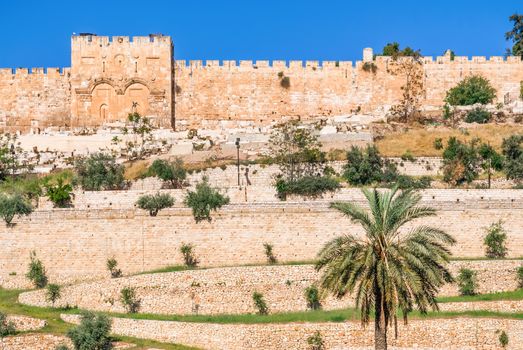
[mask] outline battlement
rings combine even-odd
[[[50,77],[69,76],[71,68],[69,67],[64,67],[60,68],[56,67],[48,67],[24,68],[20,67],[18,68],[0,68],[0,76],[3,77],[11,76],[15,77],[26,76],[45,76]]]
[[[99,36],[92,34],[84,34],[82,35],[73,35],[71,38],[72,42],[72,46],[77,45],[81,45],[92,46],[96,45],[105,46],[117,45],[142,46],[155,46],[172,45],[172,40],[170,36],[166,36],[159,34],[152,34],[148,36],[136,36],[132,37],[126,36]]]

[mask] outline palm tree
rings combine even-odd
[[[368,325],[373,310],[375,315],[375,349],[387,350],[387,327],[393,324],[397,338],[397,314],[401,311],[405,324],[408,314],[416,307],[422,313],[426,313],[429,309],[438,310],[436,295],[440,286],[453,280],[446,266],[451,256],[449,248],[455,241],[451,236],[439,229],[427,226],[420,226],[407,230],[400,230],[404,225],[415,219],[435,215],[435,209],[418,205],[422,196],[410,190],[400,191],[396,188],[381,193],[376,190],[363,190],[370,210],[368,211],[357,205],[343,202],[335,202],[330,205],[347,215],[352,221],[362,226],[366,234],[361,240],[349,233],[331,240],[320,251],[316,269],[324,271],[320,282],[322,288],[340,298],[348,293],[355,296],[356,306],[361,312],[362,326]]]

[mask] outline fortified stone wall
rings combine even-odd
[[[67,68],[56,78],[54,71],[46,75],[35,69],[34,77],[23,68],[15,75],[9,69],[0,71],[0,126],[27,130],[32,126],[43,128],[50,126],[97,126],[123,120],[129,112],[136,111],[151,117],[158,125],[183,129],[191,127],[200,128],[258,126],[280,121],[285,118],[294,117],[306,118],[364,113],[381,113],[400,100],[406,77],[393,68],[395,63],[388,57],[373,57],[371,49],[364,50],[364,60],[355,62],[347,61],[254,61],[174,61],[171,37],[156,35],[140,37],[80,35],[71,37],[71,69]],[[422,103],[425,110],[440,109],[447,90],[467,76],[478,74],[489,79],[497,91],[496,102],[508,103],[519,98],[519,87],[523,77],[523,63],[519,57],[471,57],[457,57],[451,61],[449,57],[423,57],[424,85],[426,90]],[[375,72],[363,68],[372,63],[376,68]]]
[[[19,67],[14,73],[12,69],[0,69],[0,128],[5,130],[14,131],[19,129],[26,130],[32,129],[36,131],[40,128],[51,126],[60,127],[70,126],[70,106],[71,102],[70,69],[66,68],[62,70],[55,68],[36,68],[28,69]]]
[[[125,273],[139,272],[183,263],[179,250],[182,243],[191,243],[195,245],[195,253],[203,266],[220,266],[266,262],[262,243],[272,243],[279,261],[306,261],[314,259],[320,247],[330,239],[348,232],[358,235],[362,235],[362,230],[337,211],[328,208],[328,201],[323,202],[236,204],[226,206],[214,214],[211,222],[195,223],[190,209],[177,207],[161,211],[157,217],[150,217],[145,211],[133,209],[103,209],[95,210],[61,209],[36,211],[28,217],[16,219],[14,227],[0,226],[0,284],[7,286],[26,282],[24,276],[31,251],[36,251],[49,272],[52,280],[79,280],[106,274],[105,260],[112,257],[117,259]],[[484,257],[483,239],[487,225],[502,219],[508,231],[507,243],[510,257],[523,257],[523,206],[520,201],[509,199],[499,200],[470,201],[431,203],[439,210],[437,216],[424,219],[423,223],[444,229],[456,238],[457,244],[451,249],[457,257]]]

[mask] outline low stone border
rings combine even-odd
[[[16,330],[19,331],[32,331],[40,329],[46,326],[47,322],[44,320],[39,319],[26,316],[16,315],[7,315],[7,322],[13,322]]]
[[[256,312],[252,300],[252,293],[256,291],[262,293],[271,312],[305,311],[307,307],[304,290],[318,281],[320,275],[312,265],[281,265],[277,266],[262,266],[218,268],[143,275],[86,283],[64,287],[62,291],[62,297],[55,306],[77,306],[83,309],[111,312],[126,312],[119,299],[121,290],[126,287],[134,287],[141,302],[139,311],[145,313],[168,314],[235,314]],[[461,267],[471,268],[477,272],[478,292],[488,293],[513,290],[517,288],[516,269],[523,263],[519,260],[495,261],[452,261],[451,266],[452,273],[456,274]],[[45,290],[21,293],[19,299],[21,303],[38,306],[50,306],[45,297]],[[325,310],[344,308],[354,305],[350,296],[341,300],[328,296],[321,302]],[[447,285],[442,288],[440,296],[458,295],[457,285]]]
[[[372,325],[364,329],[359,322],[327,323],[247,324],[218,324],[112,318],[112,332],[116,334],[160,341],[213,349],[243,350],[252,349],[262,350],[287,349],[308,350],[307,338],[317,331],[321,333],[327,349],[353,349],[357,347],[363,348],[372,346],[374,329]],[[407,325],[399,324],[399,338],[394,340],[392,327],[389,340],[391,347],[426,349],[465,349],[488,350],[500,348],[497,330],[504,330],[510,339],[507,349],[520,349],[523,342],[523,320],[517,320],[486,318],[454,318],[448,319],[412,320]],[[79,315],[64,315],[60,317],[67,322],[79,324]]]
[[[523,300],[499,300],[497,301],[488,301],[466,302],[458,302],[440,303],[439,307],[441,311],[456,311],[460,312],[465,311],[489,311],[493,312],[514,313],[523,311]]]
[[[25,335],[15,336],[0,338],[0,349],[19,350],[52,350],[56,347],[63,344],[67,346],[72,349],[72,344],[70,340],[64,336],[60,336],[51,334],[27,334]]]

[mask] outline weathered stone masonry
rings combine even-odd
[[[343,115],[359,112],[370,113],[385,110],[400,99],[405,78],[391,72],[391,59],[377,56],[374,61],[378,71],[374,73],[363,70],[364,62],[373,60],[372,49],[364,49],[364,60],[355,62],[347,61],[289,61],[174,61],[173,45],[170,36],[156,35],[140,37],[82,35],[71,37],[71,67],[60,70],[53,68],[11,69],[0,69],[0,127],[6,129],[36,130],[51,126],[60,127],[98,126],[107,123],[124,120],[128,113],[135,110],[152,118],[157,125],[182,129],[192,127],[233,127],[245,125],[263,125],[280,120],[284,117],[308,117]],[[489,79],[497,90],[497,102],[510,102],[519,98],[519,87],[523,77],[523,64],[519,57],[509,57],[505,60],[501,57],[456,57],[452,62],[449,56],[435,58],[425,57],[423,62],[425,94],[422,102],[425,109],[440,108],[447,90],[465,77],[474,74],[480,74]],[[280,84],[283,77],[288,77],[290,85],[287,89]]]

